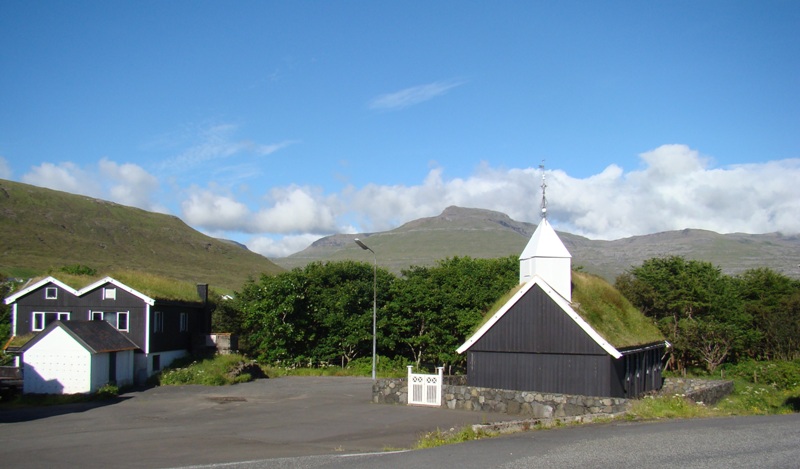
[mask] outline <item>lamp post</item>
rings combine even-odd
[[[374,258],[373,279],[373,310],[372,339],[372,379],[376,380],[376,302],[377,280],[377,257],[375,252],[360,240],[358,238],[354,239],[356,244],[364,250],[368,250],[373,253]]]

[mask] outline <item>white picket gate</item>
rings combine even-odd
[[[412,366],[408,366],[408,405],[441,406],[443,374],[443,367],[437,367],[438,374],[418,374],[412,373]]]

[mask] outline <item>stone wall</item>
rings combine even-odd
[[[697,403],[702,403],[706,405],[714,405],[733,391],[734,381],[722,380],[710,380],[679,378],[665,378],[663,386],[658,394],[667,396],[674,395],[679,395]]]
[[[533,418],[557,418],[599,414],[615,415],[627,410],[629,403],[627,399],[570,395],[524,391],[501,390],[465,386],[463,377],[446,377],[444,381],[442,406],[451,409],[490,412],[497,412]],[[373,385],[373,402],[385,404],[408,404],[408,390],[406,379],[402,378],[377,380]]]

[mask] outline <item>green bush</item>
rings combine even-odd
[[[164,370],[157,378],[157,385],[188,385],[193,384],[197,385],[218,386],[252,381],[252,376],[246,372],[236,376],[232,376],[231,372],[240,364],[246,361],[245,357],[236,354],[220,355],[205,359],[189,358],[174,361],[172,365]]]
[[[405,376],[407,372],[406,366],[410,364],[407,359],[400,357],[393,358],[382,356],[376,356],[376,372],[383,376]],[[367,376],[371,376],[372,364],[372,356],[366,356],[354,359],[350,361],[346,368],[353,374]]]
[[[722,377],[733,379],[737,378],[753,384],[757,384],[768,385],[780,390],[785,390],[795,388],[800,386],[800,360],[788,361],[753,361],[752,360],[724,366],[722,372]]]

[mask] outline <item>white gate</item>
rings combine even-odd
[[[442,387],[443,375],[443,367],[437,367],[438,374],[418,374],[412,373],[412,366],[408,366],[408,405],[441,406]]]

